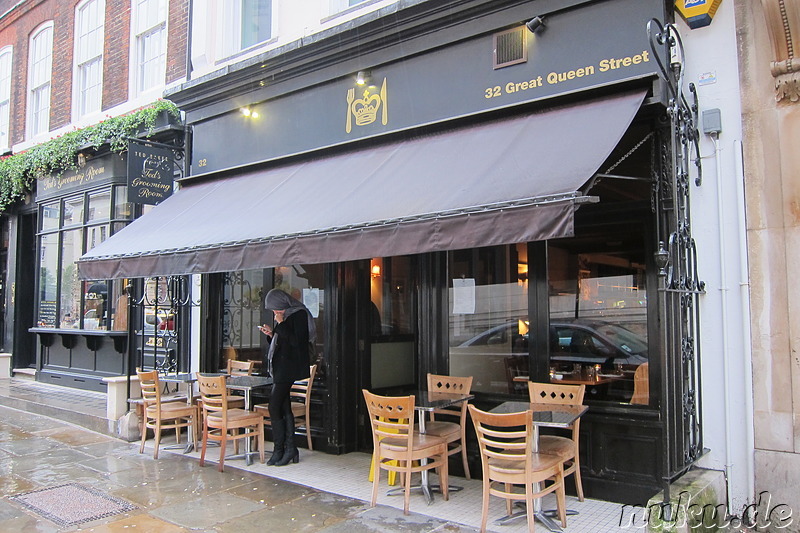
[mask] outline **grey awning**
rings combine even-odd
[[[644,92],[637,91],[583,102],[323,158],[188,181],[174,195],[83,256],[78,263],[81,279],[98,279],[231,271],[281,265],[329,262],[503,244],[571,236],[575,201],[580,195],[576,192],[596,171],[617,144],[643,102]]]

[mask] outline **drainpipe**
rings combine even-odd
[[[718,216],[718,233],[719,247],[720,283],[722,338],[721,348],[722,352],[723,379],[724,419],[725,443],[725,463],[724,467],[726,479],[726,507],[730,515],[731,495],[731,471],[732,467],[731,440],[730,430],[731,426],[730,392],[730,371],[728,363],[728,333],[729,335],[727,300],[728,293],[726,259],[725,232],[725,225],[723,219],[723,213],[721,155],[721,149],[719,145],[719,131],[709,133],[714,145],[716,172],[716,185]]]
[[[745,178],[742,145],[741,141],[736,140],[733,144],[734,149],[737,204],[740,268],[740,296],[742,304],[742,319],[741,323],[743,356],[743,372],[745,389],[744,400],[745,435],[747,450],[746,462],[747,486],[747,498],[755,497],[754,466],[754,429],[752,357],[750,310],[750,294],[745,199],[744,182]]]

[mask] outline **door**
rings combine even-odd
[[[39,300],[35,297],[35,269],[29,266],[36,264],[36,231],[37,219],[36,214],[27,214],[18,216],[17,230],[15,237],[13,230],[10,237],[16,241],[16,258],[9,254],[9,261],[14,261],[14,275],[10,282],[10,297],[11,305],[8,313],[13,316],[13,341],[12,362],[13,368],[24,368],[36,366],[37,343],[35,334],[29,332],[29,328],[34,326],[34,302]]]
[[[417,301],[417,263],[412,255],[371,259],[369,268],[364,275],[370,278],[359,283],[360,299],[365,303],[359,307],[363,315],[358,322],[364,325],[364,346],[359,363],[360,390],[365,389],[377,394],[389,395],[405,393],[419,388],[417,377],[418,360]],[[371,430],[362,396],[359,400],[359,448],[369,450],[372,446]]]

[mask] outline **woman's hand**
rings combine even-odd
[[[268,336],[272,336],[273,332],[271,328],[267,325],[266,324],[258,326],[258,328],[261,332],[262,333]]]
[[[284,321],[284,316],[285,310],[273,310],[274,315],[275,317],[275,321],[280,324]]]

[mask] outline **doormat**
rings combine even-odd
[[[70,483],[59,486],[36,490],[10,497],[9,499],[20,504],[29,510],[63,527],[88,522],[134,510],[136,506],[124,500],[106,494],[96,489],[75,483]]]

